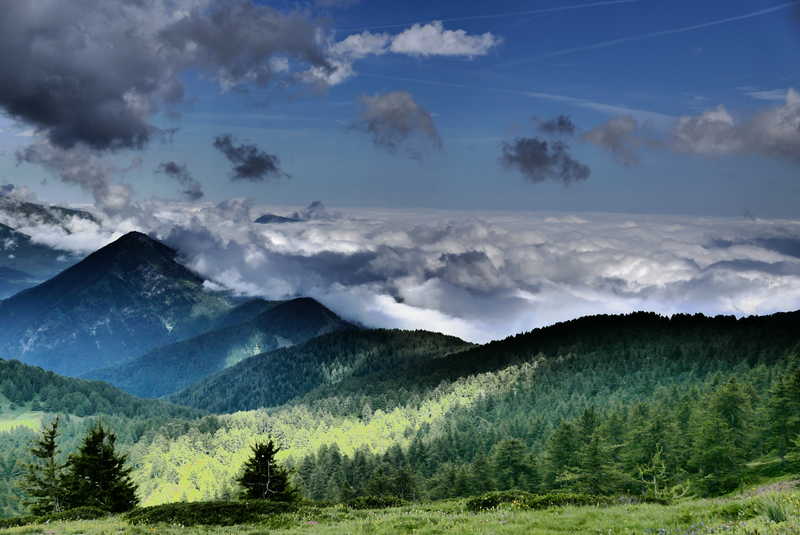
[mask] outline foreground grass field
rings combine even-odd
[[[260,535],[321,534],[432,534],[541,535],[574,533],[607,534],[696,535],[718,533],[747,535],[786,534],[800,534],[800,491],[724,500],[695,500],[669,506],[647,504],[604,507],[566,507],[535,511],[515,510],[514,505],[479,513],[466,512],[463,499],[388,509],[359,511],[342,506],[304,509],[298,512],[271,516],[256,524],[222,527],[188,527],[164,525],[132,526],[119,517],[98,520],[19,527],[0,531],[4,534],[80,535],[153,534],[221,535],[226,534]]]

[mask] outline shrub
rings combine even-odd
[[[84,506],[57,513],[51,514],[46,516],[45,519],[49,521],[68,521],[91,520],[99,519],[109,516],[109,512],[97,507],[88,506]]]
[[[728,521],[739,521],[748,520],[759,516],[762,512],[762,507],[761,503],[755,500],[749,500],[747,501],[726,503],[715,508],[713,512],[722,519]]]
[[[787,509],[783,503],[777,499],[766,499],[763,503],[763,507],[764,513],[771,522],[778,523],[786,521],[788,517]]]
[[[252,500],[245,502],[207,502],[175,503],[135,509],[125,515],[126,520],[133,524],[154,524],[161,523],[184,526],[207,525],[217,525],[224,526],[240,524],[255,523],[269,515],[290,512],[295,510],[296,506],[290,503]]]
[[[543,509],[551,507],[566,506],[608,505],[614,502],[614,498],[610,497],[571,493],[534,494],[523,491],[512,490],[510,491],[498,491],[490,492],[480,496],[469,499],[466,504],[467,509],[474,512],[496,508],[501,505],[506,504],[512,507],[522,509]]]
[[[407,504],[408,502],[396,496],[390,495],[384,495],[380,496],[361,496],[353,499],[347,502],[348,507],[355,509],[380,509],[403,506]]]
[[[21,516],[23,517],[4,518],[0,518],[0,529],[5,529],[41,523],[42,519],[38,517],[34,516]]]

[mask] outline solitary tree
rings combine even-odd
[[[21,486],[29,498],[27,504],[34,515],[42,515],[61,511],[63,507],[63,492],[61,479],[63,467],[57,460],[58,450],[56,441],[59,434],[59,427],[60,421],[57,416],[49,425],[43,427],[41,436],[36,442],[31,452],[35,460],[26,466],[26,471]]]
[[[293,501],[297,495],[297,491],[289,484],[288,471],[278,465],[275,458],[280,449],[275,445],[273,440],[269,439],[267,443],[256,443],[252,448],[252,457],[245,463],[243,474],[236,480],[243,487],[242,498],[278,501]]]
[[[116,436],[99,425],[89,431],[78,451],[70,456],[67,466],[67,471],[64,477],[65,503],[68,508],[84,506],[94,506],[115,513],[128,511],[137,505],[136,486],[130,478],[131,468],[126,466],[127,457],[116,452],[115,448]]]

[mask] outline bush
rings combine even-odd
[[[760,502],[755,499],[746,501],[727,503],[717,507],[712,511],[722,519],[728,521],[742,521],[751,519],[760,515],[762,511],[762,506]]]
[[[396,496],[390,495],[384,495],[380,496],[361,496],[353,499],[347,502],[348,507],[355,509],[380,509],[403,506],[407,504],[408,502]]]
[[[46,515],[45,520],[50,521],[69,521],[92,520],[104,518],[110,515],[109,512],[97,507],[88,506],[84,506],[57,513]]]
[[[764,500],[763,507],[764,513],[771,522],[778,523],[786,521],[789,517],[785,504],[777,499],[768,499]]]
[[[582,494],[568,493],[534,494],[523,491],[513,490],[509,491],[498,491],[490,492],[480,496],[469,499],[466,504],[467,510],[474,512],[493,509],[505,504],[518,509],[542,509],[553,507],[572,505],[573,506],[608,505],[614,502],[614,498]]]
[[[136,509],[125,515],[126,520],[133,524],[153,524],[162,523],[181,526],[212,525],[226,526],[240,524],[255,523],[269,515],[296,511],[296,506],[290,503],[252,500],[245,502],[209,502],[175,503]]]
[[[4,518],[0,518],[0,529],[5,529],[41,523],[42,519],[38,517],[34,516],[21,516],[23,517]]]

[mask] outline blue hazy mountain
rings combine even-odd
[[[216,322],[235,307],[236,303],[226,295],[208,290],[202,278],[175,261],[176,251],[141,233],[132,232],[96,252],[47,281],[0,302],[0,356],[13,358],[67,375],[76,375],[122,362],[159,346],[189,338],[216,326]]]
[[[87,373],[84,377],[108,382],[138,396],[147,397],[160,397],[180,390],[214,373],[234,365],[247,358],[274,349],[290,347],[321,335],[342,330],[350,330],[355,328],[318,302],[309,298],[300,298],[287,301],[269,303],[264,301],[245,304],[230,314],[226,321],[238,316],[246,315],[259,307],[266,309],[248,321],[223,327],[183,341],[157,348],[144,355],[117,366]]]

